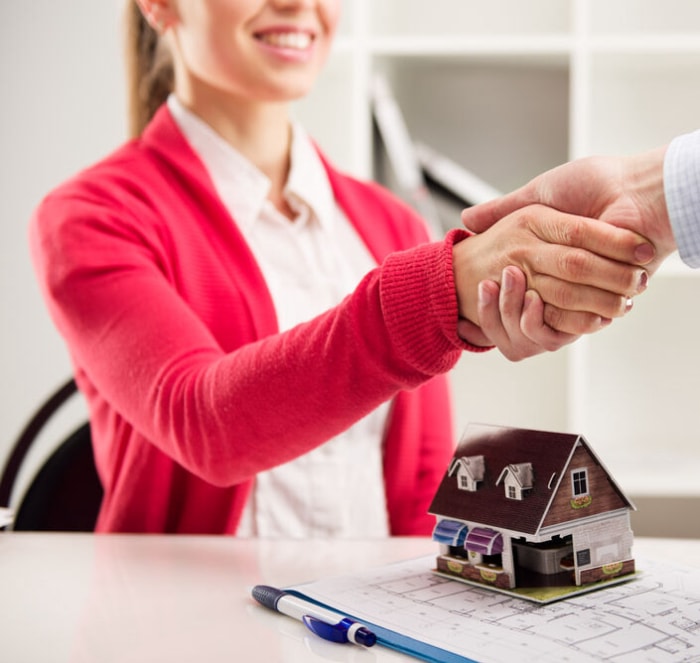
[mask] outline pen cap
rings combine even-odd
[[[370,647],[376,643],[376,635],[363,625],[348,618],[345,618],[337,625],[345,628],[347,632],[347,640],[355,644]]]
[[[376,642],[376,635],[364,627],[360,627],[354,632],[353,637],[356,644],[362,645],[366,647],[372,647]]]

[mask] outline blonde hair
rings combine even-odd
[[[125,15],[125,44],[128,108],[129,132],[132,137],[138,136],[173,89],[174,75],[172,60],[167,46],[162,38],[149,24],[134,0],[127,0]]]

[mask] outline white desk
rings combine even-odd
[[[249,588],[259,583],[283,586],[436,552],[436,544],[427,539],[399,538],[380,541],[290,541],[240,540],[224,537],[182,537],[17,533],[0,533],[0,660],[15,663],[312,663],[316,661],[367,663],[415,660],[378,646],[370,649],[325,642],[307,631],[301,623],[253,604]],[[667,559],[700,567],[700,540],[636,539],[635,556]]]

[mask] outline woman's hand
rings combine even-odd
[[[554,330],[544,322],[544,302],[534,290],[528,290],[525,275],[517,268],[510,266],[503,270],[500,285],[493,281],[484,281],[478,284],[478,311],[480,327],[462,318],[458,323],[458,333],[464,339],[476,345],[494,345],[508,360],[517,361],[545,352],[555,351],[579,338],[579,335],[565,333]]]

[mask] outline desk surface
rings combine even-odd
[[[225,537],[179,537],[24,533],[8,532],[0,534],[0,659],[17,663],[85,663],[92,662],[171,663],[202,661],[209,663],[311,663],[321,661],[372,663],[415,660],[379,646],[369,649],[326,642],[309,633],[301,623],[253,604],[249,589],[260,582],[284,587],[328,575],[338,575],[435,552],[435,543],[425,538],[398,538],[376,541],[291,541],[241,540]],[[636,539],[635,556],[666,559],[700,567],[700,540]]]

